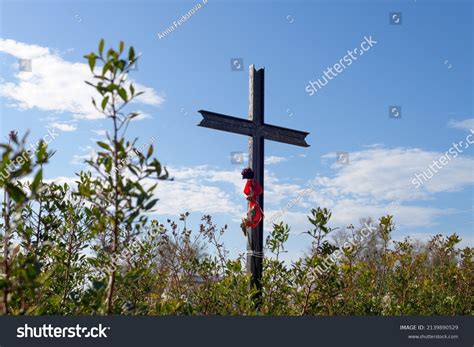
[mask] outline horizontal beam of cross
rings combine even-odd
[[[198,125],[198,126],[220,130],[244,135],[251,136],[254,134],[254,125],[252,121],[236,117],[229,116],[203,110],[197,112],[199,112],[204,117]]]
[[[290,144],[303,147],[309,147],[305,139],[305,138],[309,133],[277,126],[266,124],[259,125],[249,120],[208,111],[201,110],[197,112],[200,112],[203,118],[198,126],[244,135],[262,137],[268,140]]]

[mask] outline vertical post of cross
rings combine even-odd
[[[251,65],[249,70],[249,112],[248,119],[255,124],[255,131],[253,135],[249,137],[249,165],[254,172],[255,178],[260,184],[264,190],[264,139],[259,130],[264,125],[264,69],[255,70],[254,65]],[[247,272],[252,274],[253,283],[259,291],[257,295],[257,306],[259,301],[260,296],[263,256],[263,221],[255,228],[247,228],[248,239],[247,246]],[[257,198],[258,203],[263,211],[264,209],[264,192]]]

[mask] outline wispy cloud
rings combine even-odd
[[[91,130],[91,131],[100,136],[105,136],[106,134],[106,130],[100,129],[93,129],[95,130]]]
[[[75,125],[66,123],[52,122],[54,123],[50,123],[50,127],[55,128],[61,131],[66,132],[72,132],[78,129],[77,128]]]
[[[269,165],[276,164],[287,161],[288,159],[284,157],[276,156],[267,156],[269,157],[265,157],[265,165]]]
[[[95,150],[92,146],[85,146],[87,147],[83,147],[79,148],[82,153],[85,153],[83,154],[77,154],[73,155],[72,159],[69,164],[78,165],[85,165],[85,160],[93,159],[97,156],[97,152]]]
[[[474,132],[474,118],[467,118],[469,119],[461,120],[450,120],[448,124],[449,127],[454,128],[460,129],[464,130],[469,131],[472,129]]]
[[[147,119],[152,119],[152,117],[151,115],[140,110],[139,110],[135,112],[139,113],[140,114],[136,117],[131,120],[133,121],[139,121]]]

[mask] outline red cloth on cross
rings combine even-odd
[[[246,226],[254,228],[259,224],[263,217],[263,212],[260,206],[257,201],[257,197],[263,193],[263,190],[260,184],[254,179],[248,179],[244,188],[244,192],[249,198],[248,211],[247,213]]]

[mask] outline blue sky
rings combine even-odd
[[[465,149],[418,189],[412,184],[413,175],[424,171],[456,142],[464,141],[474,127],[473,96],[473,4],[468,1],[270,1],[209,1],[205,4],[200,0],[201,7],[187,20],[163,38],[158,36],[196,5],[199,1],[19,1],[0,1],[0,126],[2,137],[11,129],[31,130],[30,139],[39,139],[53,127],[60,135],[50,146],[58,152],[46,171],[47,179],[74,182],[74,172],[86,168],[80,163],[96,149],[95,140],[102,138],[110,124],[93,113],[90,104],[91,90],[82,81],[90,76],[83,55],[95,50],[101,37],[105,38],[107,48],[122,40],[142,54],[137,69],[130,77],[146,91],[143,99],[130,107],[145,114],[130,127],[129,136],[138,136],[142,145],[154,138],[157,158],[168,166],[176,181],[162,184],[158,191],[160,216],[175,216],[185,208],[191,211],[191,224],[196,226],[202,213],[212,213],[219,224],[229,224],[230,229],[224,240],[234,253],[243,250],[246,244],[237,225],[246,205],[240,173],[242,166],[230,163],[230,152],[247,151],[247,139],[243,136],[197,127],[200,117],[196,110],[204,109],[246,118],[248,107],[248,64],[265,67],[265,115],[267,123],[311,132],[307,139],[312,147],[302,148],[266,141],[266,216],[273,216],[312,183],[315,191],[306,194],[282,218],[292,226],[288,257],[296,257],[308,248],[310,239],[300,234],[309,227],[305,217],[311,208],[321,206],[333,209],[333,226],[343,227],[369,216],[376,218],[391,211],[397,224],[396,240],[408,235],[426,240],[427,235],[457,233],[464,239],[463,245],[473,245],[473,201],[474,163],[472,146]],[[327,67],[332,66],[363,41],[370,36],[377,43],[311,97],[305,90],[307,83],[321,77]],[[32,72],[18,71],[18,58],[32,60]],[[335,152],[349,152],[349,165],[336,164]],[[243,58],[244,71],[231,71],[231,58]],[[401,119],[388,118],[391,105],[402,106]],[[402,25],[389,25],[390,12],[401,12]]]

